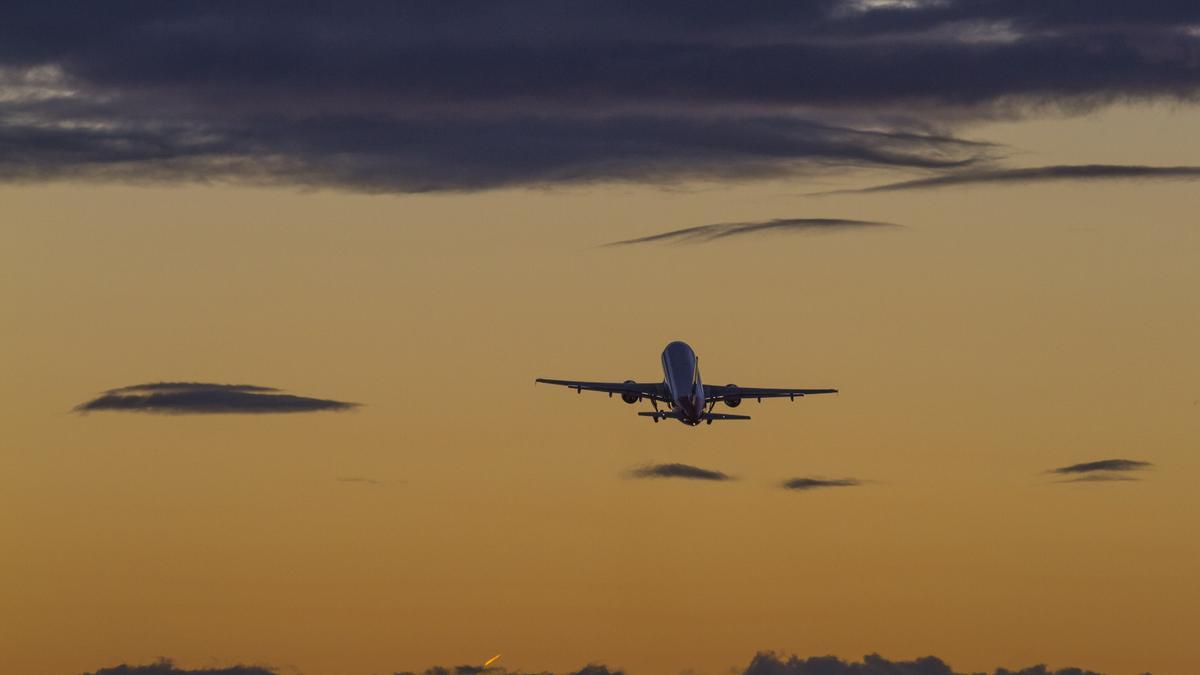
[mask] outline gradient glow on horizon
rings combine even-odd
[[[6,333],[0,359],[0,476],[0,672],[52,675],[170,656],[186,667],[241,662],[293,667],[309,675],[375,673],[467,662],[501,647],[513,668],[563,670],[598,661],[636,673],[723,673],[764,649],[848,657],[937,655],[962,670],[1044,663],[1118,673],[1185,673],[1197,662],[1200,477],[1200,243],[1194,182],[1090,182],[802,198],[834,182],[824,178],[661,189],[623,184],[457,194],[374,196],[229,186],[11,185],[0,187],[0,313]],[[1087,115],[988,125],[976,135],[1031,151],[1039,164],[1098,162],[1196,164],[1200,122],[1193,109],[1126,105]],[[686,339],[701,357],[705,381],[760,386],[835,386],[841,395],[742,405],[753,421],[692,429],[640,419],[620,400],[531,384],[535,376],[622,380],[658,378],[658,352],[669,339]],[[248,383],[365,404],[357,411],[273,416],[72,415],[72,407],[110,388],[162,380]],[[602,247],[603,243],[703,224],[811,217],[875,220],[905,225],[880,231],[740,237],[712,244]],[[1133,482],[1056,485],[1045,470],[1115,456],[1154,463]],[[645,462],[682,462],[739,476],[732,482],[624,480],[623,471]],[[793,493],[777,484],[799,475],[863,479],[862,486]],[[878,171],[836,180],[838,188],[879,183]],[[338,481],[356,475],[383,485]]]

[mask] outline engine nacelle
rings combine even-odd
[[[628,404],[635,404],[641,400],[641,395],[633,392],[625,392],[621,394],[621,399]],[[623,384],[635,384],[635,380],[626,380]]]
[[[725,397],[723,400],[726,406],[732,408],[736,408],[741,404],[742,400],[740,396],[731,396],[730,392],[736,393],[738,387],[734,384],[728,384],[726,387],[726,392]]]

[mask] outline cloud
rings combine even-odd
[[[337,411],[355,408],[359,404],[280,393],[277,389],[252,385],[218,384],[191,382],[159,382],[134,385],[110,390],[98,397],[74,407],[76,412],[111,411],[144,412],[165,414],[272,413],[291,413],[330,410]]]
[[[760,652],[752,660],[742,675],[963,675],[935,656],[927,656],[911,660],[890,660],[876,654],[867,655],[859,662],[843,660],[834,656],[800,658],[795,656],[784,658],[770,652]],[[261,667],[237,666],[221,669],[184,669],[175,667],[169,660],[162,660],[155,664],[144,666],[123,665],[99,670],[86,675],[277,675],[275,670]],[[549,672],[529,673],[498,667],[484,669],[478,666],[464,666],[450,667],[435,666],[422,671],[420,675],[474,675],[478,673],[493,673],[497,675],[555,675]],[[1077,668],[1050,669],[1042,664],[1018,670],[996,668],[993,675],[1101,675],[1093,671]],[[624,675],[625,671],[594,663],[563,675]],[[415,671],[402,671],[395,675],[416,675]]]
[[[1107,459],[1070,465],[1049,470],[1047,472],[1068,477],[1055,482],[1064,483],[1128,482],[1141,480],[1126,473],[1151,468],[1153,463],[1138,460],[1120,459]]]
[[[87,675],[276,675],[277,671],[266,667],[238,665],[221,668],[188,669],[176,667],[170,659],[161,659],[154,664],[134,666],[124,664],[112,667],[100,669]]]
[[[1084,474],[1093,472],[1116,471],[1128,471],[1139,470],[1151,467],[1152,463],[1143,461],[1124,459],[1109,459],[1082,463],[1051,469],[1052,473],[1069,475],[1074,474]]]
[[[340,114],[314,118],[258,117],[225,127],[221,120],[141,121],[140,113],[105,109],[99,122],[72,115],[18,116],[30,124],[0,124],[0,143],[11,150],[0,157],[0,180],[25,182],[57,179],[145,183],[188,181],[327,187],[374,193],[397,192],[466,191],[494,188],[623,181],[669,183],[687,180],[740,180],[786,176],[830,165],[936,169],[965,166],[982,154],[976,145],[952,139],[906,135],[882,135],[854,129],[830,127],[792,116],[741,116],[698,119],[661,114],[618,115],[602,118],[506,116],[460,119],[449,116],[404,119],[388,114],[354,115]]]
[[[1082,111],[1116,101],[1165,99],[1193,103],[1200,94],[1200,7],[1190,2],[1148,3],[1102,0],[1085,3],[1042,3],[1013,0],[871,3],[856,0],[724,5],[668,0],[640,3],[469,0],[453,3],[356,3],[330,15],[324,3],[297,0],[285,12],[253,3],[113,2],[63,14],[53,3],[22,2],[0,27],[0,180],[207,181],[326,187],[373,192],[464,190],[609,181],[740,180],[860,167],[967,168],[996,149],[956,137],[955,130],[977,119]]]
[[[897,182],[863,188],[814,193],[810,196],[891,192],[958,186],[1060,181],[1131,180],[1200,180],[1200,166],[1170,166],[1104,165],[1095,164],[1091,165],[1060,165],[1009,169],[971,170],[949,173],[928,178]]]
[[[768,652],[760,652],[751,662],[743,675],[960,675],[945,662],[934,656],[927,656],[908,661],[893,661],[875,654],[865,656],[861,662],[844,661],[834,656],[801,658],[793,656],[786,660]],[[1053,670],[1041,665],[1014,671],[998,667],[993,675],[1101,675],[1092,671],[1075,668]]]
[[[719,471],[705,469],[681,463],[666,463],[664,464],[648,465],[634,469],[629,472],[630,477],[640,479],[675,478],[694,480],[717,481],[725,481],[734,480],[733,477]]]
[[[862,481],[853,478],[837,479],[828,479],[808,477],[799,477],[786,480],[780,486],[786,489],[799,491],[830,487],[850,487],[862,485]]]
[[[735,236],[754,234],[788,232],[828,232],[875,228],[893,228],[901,226],[883,222],[824,218],[787,218],[756,222],[725,223],[702,225],[636,238],[612,242],[605,246],[613,246],[661,242],[688,243],[709,242]]]

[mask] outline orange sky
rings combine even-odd
[[[816,198],[798,196],[831,185],[825,179],[657,188],[623,185],[397,197],[223,186],[11,185],[0,188],[0,425],[0,672],[52,675],[168,656],[187,666],[248,662],[294,667],[309,675],[373,673],[484,660],[500,650],[509,668],[561,670],[596,660],[637,673],[723,673],[765,648],[805,654],[939,656],[963,670],[1046,663],[1120,673],[1187,673],[1197,661],[1200,392],[1200,251],[1195,183],[1067,183]],[[658,378],[658,352],[669,339],[686,339],[701,356],[705,381],[753,386],[838,386],[841,395],[742,406],[755,420],[693,429],[636,418],[631,405],[531,383],[536,376],[624,380]],[[1030,162],[1196,163],[1200,123],[1193,111],[1129,106],[1082,117],[996,125],[971,132],[1027,152]],[[72,415],[71,407],[111,387],[162,380],[244,382],[365,404],[354,412],[264,416]],[[608,241],[701,224],[791,217],[880,219],[904,229],[734,238],[722,243],[601,248]],[[1115,456],[1154,462],[1139,483],[1055,484],[1045,469]],[[737,475],[736,482],[632,481],[622,473],[644,462],[682,462]],[[791,494],[776,485],[795,475],[867,480],[859,487]],[[854,176],[834,186],[874,183],[879,174]]]

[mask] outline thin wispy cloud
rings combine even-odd
[[[0,180],[191,181],[321,187],[372,192],[409,192],[630,181],[659,184],[688,180],[749,180],[855,168],[964,168],[994,156],[994,147],[960,138],[956,130],[978,120],[1078,112],[1115,102],[1162,100],[1193,103],[1200,94],[1199,5],[1190,2],[1144,3],[1114,0],[1054,4],[1018,1],[867,3],[854,0],[728,5],[665,0],[637,3],[469,0],[459,3],[353,3],[332,14],[320,3],[297,0],[284,13],[258,3],[115,2],[64,12],[53,3],[18,1],[0,28]]]
[[[709,481],[729,481],[735,478],[722,472],[680,463],[666,463],[638,467],[628,472],[629,477],[637,479],[657,479],[670,478]]]
[[[816,196],[907,191],[962,186],[1069,181],[1083,182],[1120,180],[1189,181],[1200,180],[1200,166],[1089,165],[1061,165],[1006,169],[971,170],[948,173],[932,177],[891,183],[862,188],[813,193],[808,196]]]
[[[1126,459],[1106,459],[1069,465],[1052,469],[1048,473],[1063,477],[1058,483],[1091,483],[1136,481],[1141,479],[1128,474],[1151,468],[1153,464],[1145,461]]]
[[[103,411],[138,412],[164,414],[251,414],[294,413],[350,410],[360,404],[284,393],[275,388],[252,385],[188,382],[157,382],[122,387],[106,391],[103,395],[76,406],[74,412],[83,413]]]
[[[792,233],[825,233],[867,229],[898,228],[902,226],[884,222],[826,218],[787,218],[753,222],[723,223],[696,226],[630,239],[612,242],[604,246],[619,246],[654,243],[703,243],[717,241],[733,237],[752,235]]]
[[[861,480],[852,478],[834,479],[828,479],[812,477],[799,477],[786,480],[781,485],[784,489],[798,491],[803,491],[823,488],[852,487],[858,486],[862,484]]]

